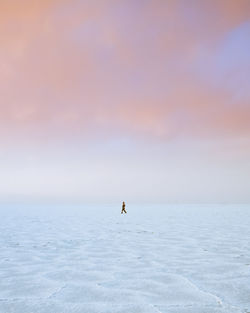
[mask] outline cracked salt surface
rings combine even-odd
[[[0,313],[153,313],[245,313],[250,311],[250,206],[210,205],[168,205],[140,207],[130,205],[127,215],[120,215],[120,208],[112,206],[98,207],[91,206],[73,207],[1,207],[0,236]]]

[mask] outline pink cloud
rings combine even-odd
[[[26,132],[30,130],[35,134],[44,131],[62,137],[69,133],[84,137],[102,134],[112,136],[117,133],[153,138],[167,138],[178,135],[199,136],[227,135],[234,136],[250,135],[250,100],[248,96],[241,100],[234,100],[234,92],[222,84],[219,89],[208,80],[202,80],[195,68],[196,60],[209,53],[214,53],[219,42],[233,29],[250,18],[249,1],[211,1],[207,2],[191,1],[188,7],[185,1],[153,1],[136,3],[132,1],[119,2],[113,1],[94,2],[42,1],[26,1],[11,3],[7,0],[0,3],[0,69],[0,130],[5,130],[4,135]]]

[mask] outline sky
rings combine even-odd
[[[0,0],[0,201],[9,202],[41,201],[68,202],[116,202],[121,201],[151,203],[250,203],[250,0],[101,0]]]

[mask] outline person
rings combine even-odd
[[[121,214],[126,213],[127,213],[126,209],[125,208],[125,202],[123,201]]]

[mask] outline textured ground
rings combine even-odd
[[[250,206],[191,206],[127,206],[128,214],[121,216],[119,207],[109,206],[98,207],[86,206],[79,208],[38,207],[14,208],[1,205],[0,234],[0,313],[158,313],[227,313],[250,312]]]

